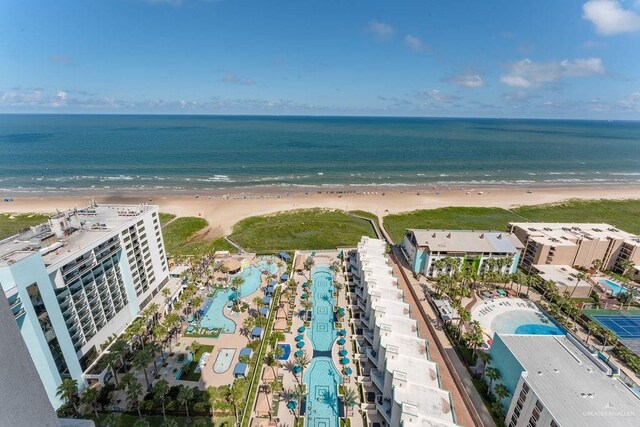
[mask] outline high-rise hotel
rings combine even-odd
[[[121,333],[167,282],[169,275],[157,206],[141,205],[92,205],[86,208],[70,210],[51,216],[48,222],[34,227],[0,242],[0,284],[51,402],[56,409],[62,403],[56,396],[56,389],[63,379],[69,377],[77,380],[81,389],[92,382],[104,379],[105,369],[97,363],[102,344],[112,335]],[[0,343],[3,347],[12,343]]]

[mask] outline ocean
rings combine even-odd
[[[80,115],[0,115],[0,188],[5,196],[15,192],[69,191],[81,189],[154,190],[222,189],[261,186],[287,187],[441,185],[549,185],[634,184],[640,182],[640,122],[543,120],[404,118],[337,117]]]

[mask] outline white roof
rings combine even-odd
[[[178,276],[185,272],[189,270],[190,267],[186,265],[176,265],[170,270],[169,274],[172,275],[178,275]]]
[[[515,222],[509,224],[513,227],[517,227],[522,229],[533,235],[543,235],[551,238],[562,239],[577,239],[581,238],[592,239],[596,238],[603,239],[609,238],[619,240],[623,240],[635,243],[640,243],[636,235],[626,232],[606,223],[557,223],[523,222]]]
[[[508,254],[517,253],[523,246],[516,236],[507,232],[485,231],[457,230],[410,229],[407,231],[413,235],[419,247],[426,247],[432,252],[491,253],[504,253]]]
[[[526,371],[526,381],[555,419],[564,427],[576,427],[612,425],[620,427],[638,425],[637,417],[640,410],[640,398],[632,393],[622,382],[610,376],[602,370],[601,366],[588,357],[566,336],[522,335],[498,335]]]
[[[532,266],[537,270],[539,276],[546,280],[553,281],[557,286],[574,287],[589,287],[592,285],[586,280],[578,279],[579,271],[567,265],[555,265],[537,264]]]

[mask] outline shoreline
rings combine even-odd
[[[209,223],[208,237],[215,238],[229,234],[234,224],[247,217],[297,209],[320,208],[367,211],[382,216],[421,209],[432,209],[446,207],[496,207],[509,208],[521,205],[532,205],[561,202],[570,199],[631,199],[640,198],[640,185],[614,185],[568,186],[449,186],[441,187],[430,185],[391,187],[361,187],[356,190],[352,187],[295,188],[265,187],[246,189],[189,190],[179,191],[102,190],[53,192],[44,190],[38,193],[18,194],[3,193],[3,197],[13,197],[13,202],[5,202],[0,205],[0,213],[48,213],[88,205],[93,199],[98,203],[130,204],[147,203],[159,205],[162,212],[185,216],[204,217]]]

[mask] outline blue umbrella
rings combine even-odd
[[[300,326],[302,327],[299,327],[297,331],[300,333],[304,332],[306,330],[305,326]]]
[[[295,341],[301,341],[305,338],[301,335],[297,335],[295,338]]]
[[[345,374],[347,375],[351,375],[353,371],[352,370],[350,367],[347,367],[344,371]]]
[[[346,344],[346,340],[344,338],[340,338],[340,340],[339,338],[337,342],[339,346],[340,344],[341,346]]]
[[[346,334],[346,330],[344,329],[342,329],[338,331],[338,335],[341,336],[345,336]]]
[[[295,401],[289,401],[287,404],[287,408],[291,410],[296,409],[297,407],[297,402]]]
[[[296,347],[300,349],[303,348],[305,344],[304,341],[299,341],[298,343],[297,341]]]
[[[299,350],[294,353],[295,358],[296,357],[302,357],[304,355],[304,351],[303,350]]]
[[[338,355],[342,357],[347,355],[348,353],[348,351],[344,349],[338,352]]]
[[[341,359],[340,360],[340,364],[345,365],[347,365],[349,363],[349,359],[345,357]]]
[[[298,374],[298,372],[299,374],[302,370],[301,366],[296,365],[293,369],[294,373]]]

